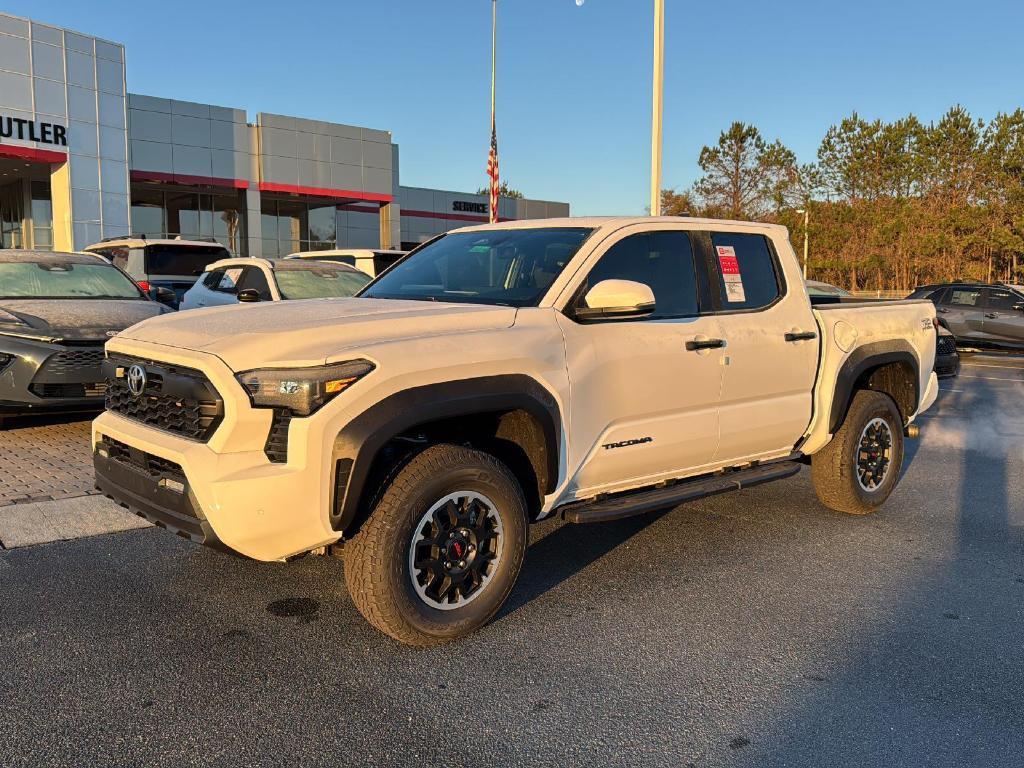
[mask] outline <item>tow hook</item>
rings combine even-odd
[[[920,427],[915,424],[910,424],[905,427],[904,435],[909,439],[917,439],[920,434]]]

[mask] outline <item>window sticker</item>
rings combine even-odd
[[[746,298],[738,261],[734,246],[715,246],[726,291],[726,300],[731,303],[740,303],[745,302]]]

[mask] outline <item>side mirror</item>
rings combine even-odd
[[[177,302],[177,297],[175,292],[169,288],[158,286],[151,289],[150,294],[151,298],[159,303],[163,304],[170,307],[174,307]]]
[[[237,298],[239,302],[246,303],[251,303],[260,302],[261,300],[260,294],[258,290],[250,288],[251,289],[244,289],[237,292]]]
[[[629,280],[609,279],[598,283],[588,290],[583,299],[583,305],[575,309],[575,318],[582,320],[623,319],[638,319],[651,315],[655,308],[655,297],[651,288],[645,284]]]

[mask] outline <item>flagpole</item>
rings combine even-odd
[[[492,0],[492,42],[491,73],[491,129],[492,151],[494,155],[494,163],[498,162],[494,148],[496,141],[496,26],[497,0]],[[495,224],[498,220],[498,200],[493,191],[497,184],[496,172],[491,181],[492,194],[489,209],[489,221]]]
[[[654,45],[652,111],[651,164],[650,212],[652,216],[659,216],[661,212],[662,141],[663,87],[664,55],[664,0],[654,0]]]

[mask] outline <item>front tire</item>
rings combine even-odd
[[[520,486],[506,466],[487,453],[459,446],[444,444],[431,446],[412,458],[396,473],[363,526],[345,548],[345,579],[354,603],[369,623],[402,643],[419,646],[435,645],[468,635],[486,623],[501,607],[518,578],[527,545],[527,509]]]
[[[886,501],[898,482],[904,454],[903,422],[893,398],[881,392],[861,390],[856,392],[843,422],[829,443],[811,458],[812,482],[819,500],[830,509],[848,514],[863,515],[871,513]]]

